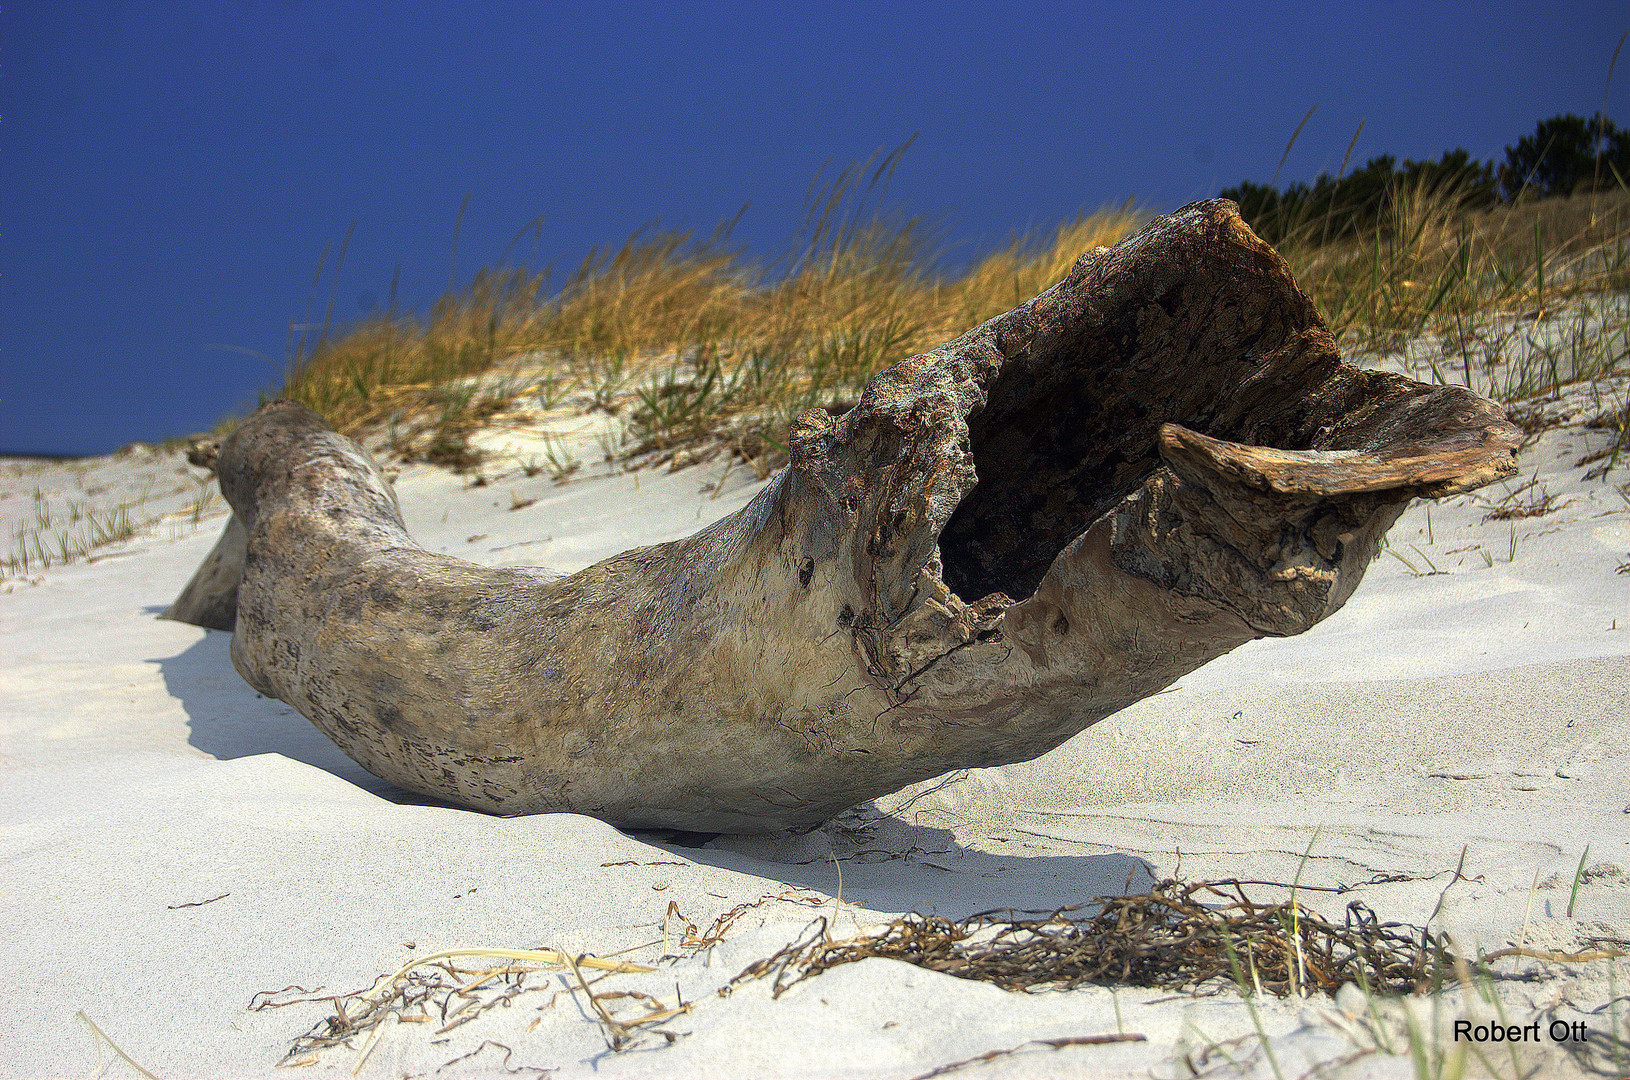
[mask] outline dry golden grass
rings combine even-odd
[[[781,446],[788,421],[808,407],[849,403],[877,369],[942,342],[1058,282],[1081,252],[1120,241],[1150,217],[1131,203],[1074,218],[1044,237],[1023,236],[954,275],[942,272],[922,221],[882,217],[871,204],[905,148],[812,185],[804,226],[782,260],[757,262],[729,244],[731,221],[703,239],[684,232],[639,233],[614,250],[593,252],[560,289],[546,294],[544,276],[520,270],[482,272],[466,290],[446,296],[425,316],[393,311],[299,345],[282,395],[304,401],[345,433],[416,429],[418,437],[397,439],[397,452],[468,466],[464,434],[518,395],[552,401],[572,390],[607,408],[630,403],[635,451],[721,441],[752,457]],[[1472,341],[1481,319],[1552,309],[1586,297],[1630,292],[1630,196],[1622,191],[1478,211],[1467,209],[1455,191],[1424,188],[1400,193],[1390,214],[1366,234],[1327,244],[1328,223],[1312,219],[1293,229],[1279,247],[1328,322],[1350,348],[1384,353],[1423,333]],[[471,377],[524,354],[539,377],[476,387]],[[1578,370],[1609,371],[1623,360],[1604,344],[1600,361]]]
[[[1390,215],[1366,235],[1325,245],[1316,242],[1318,222],[1310,222],[1279,247],[1333,330],[1357,348],[1387,350],[1423,333],[1448,333],[1478,316],[1552,310],[1591,295],[1630,291],[1630,196],[1623,191],[1478,210],[1464,209],[1454,191],[1405,191]]]

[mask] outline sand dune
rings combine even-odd
[[[1630,520],[1625,463],[1591,480],[1578,460],[1609,437],[1576,424],[1549,431],[1524,453],[1521,481],[1407,512],[1349,606],[1299,639],[1254,642],[1032,762],[948,776],[858,808],[807,834],[717,838],[698,848],[568,814],[502,819],[426,804],[366,774],[282,702],[259,698],[231,669],[228,635],[155,618],[191,575],[224,521],[220,501],[198,505],[201,474],[172,452],[0,469],[0,515],[12,533],[72,502],[106,511],[145,492],[131,538],[17,573],[0,585],[1,966],[10,980],[0,1008],[0,1076],[86,1076],[111,1056],[78,1012],[158,1077],[269,1076],[297,1038],[336,1013],[330,999],[255,1010],[266,999],[328,998],[364,988],[416,956],[473,945],[611,955],[656,969],[608,975],[594,990],[647,994],[601,1002],[626,1020],[659,1005],[690,1007],[619,1046],[568,971],[475,990],[473,1020],[384,1025],[361,1075],[498,1075],[537,1068],[555,1076],[916,1076],[970,1058],[953,1076],[1181,1076],[1194,1074],[1413,1076],[1406,1013],[1439,1049],[1475,1048],[1469,1069],[1565,1075],[1630,1069],[1630,961],[1499,960],[1494,1005],[1453,986],[1437,998],[1366,1005],[1359,993],[1246,1002],[1231,986],[1208,998],[1122,987],[1022,994],[876,957],[833,969],[773,998],[769,978],[717,993],[745,968],[800,938],[820,915],[847,937],[911,910],[957,918],[997,907],[1042,910],[1146,888],[1160,878],[1290,881],[1343,892],[1302,893],[1307,905],[1332,917],[1358,899],[1383,917],[1445,930],[1466,946],[1576,952],[1630,939]],[[496,466],[484,487],[425,465],[406,468],[396,484],[409,527],[426,546],[480,562],[576,569],[632,546],[678,537],[745,504],[760,486],[749,470],[717,462],[677,472],[586,470],[565,487]],[[1541,1019],[1537,1043],[1456,1044],[1454,1021],[1491,1022]],[[315,1052],[293,1075],[348,1075],[367,1040]],[[747,906],[708,948],[682,944],[685,919],[701,931],[739,905]],[[1537,503],[1542,491],[1556,510],[1534,517],[1489,517]],[[1548,1038],[1550,1021],[1561,1020],[1586,1040]],[[1067,1041],[1130,1032],[1143,1041]],[[115,1059],[105,1075],[136,1075]]]

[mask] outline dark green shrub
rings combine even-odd
[[[1541,198],[1570,194],[1596,186],[1607,189],[1616,186],[1615,169],[1618,177],[1630,179],[1630,134],[1599,113],[1588,119],[1570,113],[1540,121],[1533,135],[1522,137],[1515,146],[1506,148],[1506,162],[1498,169],[1501,194],[1509,202],[1526,192]]]
[[[1242,216],[1260,236],[1276,244],[1299,232],[1320,243],[1374,228],[1397,193],[1423,187],[1440,193],[1454,192],[1465,205],[1492,206],[1497,195],[1493,163],[1473,161],[1464,148],[1445,152],[1438,161],[1405,161],[1400,165],[1392,155],[1379,155],[1352,172],[1336,178],[1322,172],[1311,186],[1298,182],[1281,191],[1248,181],[1219,193],[1240,204]]]

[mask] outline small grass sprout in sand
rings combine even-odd
[[[1587,429],[1604,430],[1613,434],[1613,441],[1606,447],[1595,451],[1580,459],[1578,464],[1587,465],[1606,460],[1607,464],[1602,470],[1604,477],[1607,470],[1616,467],[1621,456],[1626,450],[1630,450],[1630,401],[1605,409],[1585,423]]]
[[[1587,843],[1582,853],[1574,875],[1566,915],[1569,919],[1573,918],[1580,886],[1584,877],[1585,867],[1591,845]]]
[[[1254,1000],[1261,995],[1261,984],[1253,958],[1250,965],[1251,984],[1245,982],[1231,937],[1224,935],[1223,945],[1235,983],[1240,992],[1257,1035],[1259,1044],[1277,1080],[1286,1080],[1278,1061]],[[1230,1064],[1235,1064],[1231,1059]]]
[[[107,511],[89,510],[71,503],[70,519],[65,522],[54,517],[36,491],[37,506],[34,524],[13,526],[10,552],[0,564],[0,570],[8,574],[25,574],[88,556],[95,549],[133,538],[138,530],[131,513],[131,504],[121,504]]]
[[[219,497],[219,493],[212,476],[207,476],[197,480],[197,493],[194,499],[183,511],[194,525],[200,524],[205,513],[214,506]]]
[[[534,453],[518,459],[520,470],[529,479],[545,473],[557,484],[563,484],[582,467],[582,462],[576,458],[568,444],[546,431],[540,434],[544,444],[544,452],[541,456]],[[532,504],[533,499],[523,503],[517,500],[517,504],[513,509]]]
[[[1447,572],[1440,570],[1420,548],[1412,544],[1410,546],[1425,563],[1429,570],[1423,571],[1418,568],[1414,562],[1396,550],[1387,545],[1383,550],[1401,562],[1410,572],[1413,577],[1436,576]]]

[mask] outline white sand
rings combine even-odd
[[[676,846],[570,814],[504,819],[419,803],[360,770],[287,705],[257,697],[230,667],[228,635],[155,619],[208,551],[222,522],[218,498],[196,526],[186,508],[200,474],[171,453],[76,464],[0,466],[0,515],[9,533],[45,500],[125,501],[154,479],[144,518],[179,510],[126,543],[0,585],[0,973],[0,1075],[90,1076],[101,1053],[79,1011],[158,1077],[269,1076],[294,1039],[335,1011],[327,1001],[250,1011],[255,993],[294,986],[343,994],[433,950],[474,945],[615,953],[658,968],[598,984],[694,1006],[618,1052],[566,975],[532,976],[529,991],[440,1036],[437,1024],[388,1024],[361,1075],[435,1075],[459,1077],[536,1067],[558,1076],[913,1076],[994,1050],[1023,1049],[955,1070],[953,1076],[1274,1074],[1413,1076],[1409,1058],[1378,1052],[1360,996],[1260,1002],[1272,1062],[1238,993],[1197,998],[1126,988],[1019,994],[878,958],[838,967],[772,999],[769,979],[719,997],[720,987],[836,911],[840,937],[909,909],[956,917],[991,908],[1045,909],[1148,886],[1152,878],[1292,880],[1320,888],[1390,878],[1343,894],[1303,893],[1312,908],[1335,918],[1355,898],[1387,918],[1446,929],[1467,946],[1578,950],[1594,939],[1630,937],[1630,586],[1626,467],[1587,482],[1577,459],[1609,436],[1574,425],[1546,435],[1524,455],[1524,472],[1567,505],[1546,516],[1484,523],[1501,487],[1436,505],[1407,512],[1390,544],[1428,577],[1383,554],[1345,610],[1299,639],[1254,642],[1032,762],[960,775],[886,798],[807,835],[717,839],[701,849]],[[483,488],[426,466],[406,469],[397,484],[410,529],[429,547],[483,562],[579,568],[628,547],[677,537],[746,503],[758,483],[739,465],[713,498],[721,462],[681,471],[594,476],[560,487],[513,470]],[[1512,958],[1498,968],[1534,977],[1494,987],[1510,1022],[1582,1021],[1591,1042],[1480,1048],[1469,1070],[1613,1071],[1611,1029],[1629,1041],[1630,960],[1560,964]],[[765,898],[708,950],[660,945],[670,902],[701,929],[736,905]],[[1452,989],[1435,1006],[1442,1036],[1455,1019],[1489,1020],[1496,1007]],[[1404,1009],[1432,1031],[1433,1002],[1377,1007],[1394,1049],[1407,1056]],[[349,1075],[359,1040],[283,1075]],[[1058,1047],[1032,1042],[1121,1031],[1147,1041]],[[1584,878],[1567,916],[1576,866],[1587,843]],[[624,998],[606,1003],[628,1018],[643,1010]]]

